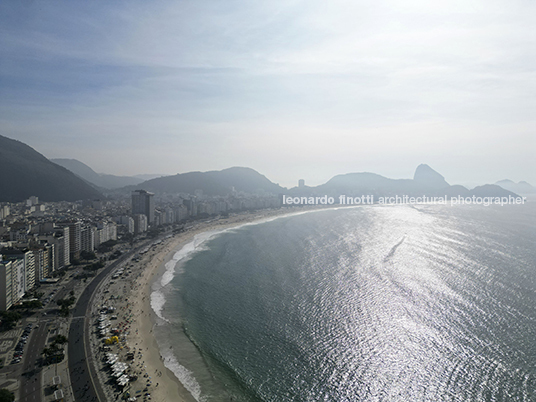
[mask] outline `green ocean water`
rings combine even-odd
[[[155,331],[166,363],[198,401],[536,401],[536,208],[531,203],[521,206],[376,206],[334,209],[286,217],[217,234],[204,234],[178,252],[161,281],[154,284],[153,307],[160,317]]]

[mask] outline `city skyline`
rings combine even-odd
[[[157,173],[170,175],[192,171],[219,170],[234,166],[249,166],[285,187],[294,187],[301,178],[309,185],[319,185],[337,174],[368,171],[392,178],[411,178],[416,167],[424,162],[443,174],[450,184],[489,184],[505,178],[536,184],[536,174],[531,167],[535,148],[534,121],[534,38],[531,17],[535,5],[526,1],[428,4],[422,1],[373,3],[279,1],[266,4],[203,2],[110,3],[50,2],[45,7],[35,2],[7,2],[0,5],[2,24],[0,78],[0,121],[3,135],[24,142],[50,158],[71,158],[80,160],[98,172],[119,175]]]

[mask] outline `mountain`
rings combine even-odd
[[[440,189],[449,187],[449,185],[446,181],[443,176],[434,170],[429,166],[425,164],[422,164],[417,167],[413,178],[414,182],[418,183],[429,188]]]
[[[479,196],[489,196],[502,197],[516,194],[494,185],[481,186],[471,190],[459,185],[449,185],[443,176],[427,165],[422,164],[417,167],[413,179],[390,179],[377,174],[365,172],[361,173],[350,173],[335,176],[324,184],[316,187],[296,187],[289,190],[289,194],[298,196],[305,195],[312,195],[319,196],[326,195],[335,196],[344,195],[351,196],[372,195],[376,197],[409,196],[447,197],[448,198],[460,196],[464,197]]]
[[[41,201],[73,201],[85,199],[102,198],[102,194],[68,170],[52,162],[32,148],[21,142],[0,135],[0,201],[9,202],[20,202],[31,196],[38,196]]]
[[[427,165],[419,165],[415,172],[414,179],[390,179],[377,174],[365,172],[363,173],[351,173],[335,176],[326,183],[315,188],[315,194],[343,195],[356,196],[360,195],[389,196],[403,195],[414,196],[426,195],[431,196],[439,196],[446,189],[450,187],[443,177]],[[297,192],[294,188],[292,192]]]
[[[140,181],[145,181],[166,176],[169,176],[166,174],[139,174],[137,175],[131,176],[140,179],[142,180]]]
[[[327,182],[314,188],[315,194],[342,195],[347,195],[351,196],[367,194],[382,196],[401,194],[409,194],[409,189],[414,186],[413,180],[400,180],[390,179],[374,173],[364,172],[360,173],[353,173],[343,174],[335,176]]]
[[[520,194],[536,194],[536,187],[533,186],[525,181],[521,181],[518,183],[516,183],[511,180],[506,179],[496,182],[495,184],[507,190]]]
[[[96,186],[107,189],[114,189],[132,185],[136,185],[144,181],[143,179],[126,176],[118,176],[106,174],[100,174],[96,172],[89,166],[75,159],[51,159],[51,161],[69,170],[78,176]]]
[[[233,167],[219,171],[199,172],[192,172],[157,178],[146,181],[134,187],[157,193],[185,193],[194,194],[197,190],[201,190],[203,194],[212,196],[225,195],[232,193],[233,188],[236,192],[257,193],[261,192],[266,193],[279,194],[285,191],[285,189],[276,184],[272,183],[269,179],[252,169],[241,167]],[[128,189],[134,189],[132,186]]]

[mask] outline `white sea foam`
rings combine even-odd
[[[160,281],[153,284],[153,290],[150,296],[150,303],[151,307],[157,316],[168,324],[170,321],[164,317],[163,312],[166,301],[165,295],[163,290],[174,278],[176,271],[176,267],[179,262],[184,262],[192,257],[193,253],[203,250],[203,244],[208,240],[224,232],[224,231],[214,231],[201,233],[195,236],[193,240],[185,245],[178,251],[174,254],[172,259],[165,264],[165,271]],[[171,351],[161,349],[162,356],[164,357],[164,365],[174,373],[174,374],[196,401],[203,402],[206,400],[201,394],[201,389],[192,372],[180,364]]]
[[[175,253],[172,259],[165,264],[165,271],[160,281],[160,284],[163,288],[171,282],[175,274],[175,267],[179,262],[183,262],[192,257],[193,254],[203,249],[202,246],[208,240],[224,232],[224,231],[211,231],[205,232],[196,235],[193,240],[185,245]]]
[[[164,365],[170,370],[171,370],[183,385],[187,391],[191,394],[196,401],[201,402],[207,401],[201,394],[201,388],[199,384],[195,378],[192,372],[180,364],[172,353],[168,352],[168,353],[162,355],[164,360]]]
[[[230,228],[224,229],[217,231],[209,231],[200,233],[195,236],[192,241],[186,244],[173,255],[172,259],[165,264],[165,271],[162,276],[160,282],[155,282],[153,286],[153,292],[151,295],[151,306],[158,317],[168,322],[170,322],[162,316],[163,307],[165,303],[165,297],[161,290],[171,282],[175,276],[177,264],[181,262],[183,263],[192,257],[194,253],[198,252],[204,249],[205,243],[216,236],[248,226],[256,225],[272,221],[279,218],[306,213],[311,211],[301,212],[261,219],[253,222],[249,222]]]
[[[164,294],[159,290],[157,290],[152,292],[150,297],[151,299],[150,303],[151,307],[157,316],[161,319],[167,322],[169,322],[163,315],[162,313],[164,304],[165,304],[166,300]]]
[[[176,268],[179,262],[183,263],[191,258],[197,252],[203,250],[207,241],[221,234],[236,230],[246,226],[256,225],[277,219],[284,216],[279,216],[246,223],[234,227],[216,231],[207,231],[196,235],[192,241],[186,244],[173,255],[172,259],[165,264],[165,270],[159,282],[154,282],[151,294],[151,307],[157,316],[168,324],[170,321],[164,317],[163,312],[166,301],[165,295],[163,290],[173,279],[177,271]],[[179,363],[174,354],[167,349],[161,351],[163,357],[165,366],[170,369],[196,401],[203,402],[206,400],[201,393],[201,388],[194,376],[193,373]]]

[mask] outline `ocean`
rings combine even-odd
[[[166,363],[197,401],[504,401],[536,401],[536,202],[523,205],[489,206],[410,205],[339,208],[297,214],[221,232],[204,233],[176,253],[162,278],[153,284],[152,305],[159,318],[154,331]]]

